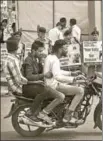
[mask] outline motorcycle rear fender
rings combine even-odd
[[[4,118],[8,118],[12,116],[20,106],[15,106],[15,104],[13,103],[9,112]]]
[[[94,124],[95,122],[94,128],[98,127],[97,126],[97,122],[96,122],[98,110],[102,107],[102,100],[100,100],[95,109],[94,114]]]
[[[14,103],[13,103],[11,107],[9,113],[3,118],[8,118],[12,116],[17,110],[19,108],[24,105],[25,105],[25,101],[24,104],[22,100],[14,99],[10,101],[12,102],[16,102]]]
[[[31,99],[29,99],[24,97],[22,98],[23,97],[19,97],[15,99],[10,100],[12,101],[10,102],[16,102],[14,103],[13,103],[9,112],[4,118],[8,118],[14,114],[18,108],[24,105],[26,104],[24,103],[29,103],[33,100]]]

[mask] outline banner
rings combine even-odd
[[[80,49],[80,45],[78,44],[71,44],[68,46],[68,50],[67,57],[61,58],[60,60],[62,68],[64,66],[78,65],[81,65],[81,58]]]
[[[98,63],[102,62],[102,41],[84,41],[83,44],[83,57],[84,63]]]

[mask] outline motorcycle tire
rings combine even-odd
[[[30,105],[26,105],[28,104],[20,106],[12,116],[12,120],[11,118],[12,122],[12,125],[16,132],[22,136],[27,137],[34,137],[40,135],[45,129],[46,128],[38,127],[36,130],[32,131],[26,131],[20,127],[19,123],[18,122],[18,117],[21,110],[22,112],[24,108],[26,108],[30,107]]]
[[[99,129],[102,130],[102,121],[101,117],[102,113],[102,106],[100,106],[99,110],[98,108],[98,113],[96,118],[96,122]]]

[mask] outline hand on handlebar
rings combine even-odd
[[[77,76],[81,74],[82,74],[82,72],[78,70],[79,71],[71,72],[72,77],[73,76]]]
[[[86,80],[86,77],[83,75],[79,75],[75,77],[75,80]]]
[[[48,72],[44,74],[44,77],[48,78],[52,78],[53,74],[50,72]]]

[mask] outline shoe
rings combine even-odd
[[[33,121],[35,121],[39,122],[40,121],[31,111],[31,109],[29,109],[25,114],[25,116],[29,118]]]
[[[84,120],[82,119],[79,120],[75,118],[73,118],[68,122],[71,124],[82,125],[84,122]]]
[[[67,110],[65,116],[64,114],[63,122],[66,123],[70,121],[72,117],[73,113],[72,111]]]
[[[36,116],[32,114],[31,110],[29,109],[25,114],[26,117],[32,121],[39,122],[41,121],[36,117]]]
[[[28,115],[28,117],[33,115],[31,111],[31,109],[28,109],[25,114],[27,117]]]
[[[50,124],[54,124],[53,123],[51,119],[46,113],[42,112],[41,111],[37,117],[40,119],[41,119],[46,122]]]
[[[38,118],[32,115],[31,116],[25,115],[25,119],[26,119],[32,123],[33,123],[38,126],[40,126],[42,123]]]
[[[70,121],[68,122],[72,124],[78,123],[77,122],[78,120],[76,118],[72,117]]]
[[[39,121],[41,120],[34,116],[28,116],[30,117],[26,116],[20,121],[18,121],[22,124],[25,124],[33,126],[41,127],[46,128],[50,128],[54,126],[53,124],[48,124],[44,123],[41,121]]]
[[[24,124],[32,126],[41,127],[46,127],[46,125],[45,125],[40,121],[39,121],[34,118],[25,116],[23,117],[18,121],[22,124]],[[48,126],[47,125],[47,127],[48,127]]]

